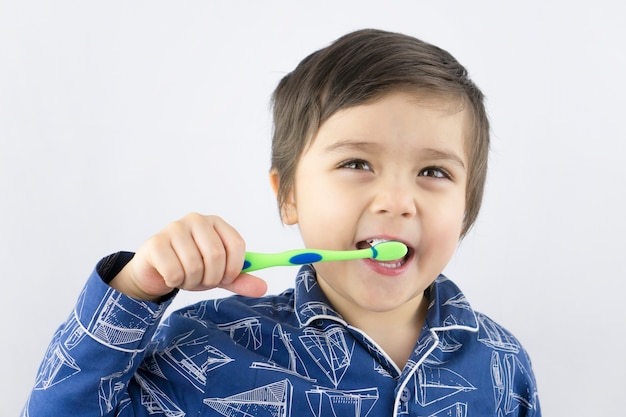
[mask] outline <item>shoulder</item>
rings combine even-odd
[[[520,342],[514,335],[514,334],[488,316],[480,312],[474,311],[478,326],[478,340],[485,345],[495,350],[512,353],[518,353],[524,350]]]
[[[441,275],[430,289],[431,305],[429,309],[431,330],[437,333],[438,343],[428,360],[431,367],[439,363],[456,370],[470,381],[473,387],[482,387],[491,386],[492,390],[485,391],[476,389],[482,393],[488,392],[495,397],[496,412],[500,415],[511,415],[540,416],[540,410],[536,382],[529,355],[518,338],[510,331],[487,315],[473,309],[466,297],[454,283]]]
[[[522,344],[514,334],[498,323],[483,313],[475,312],[478,323],[477,341],[490,356],[489,365],[494,392],[499,409],[507,413],[516,410],[525,410],[526,415],[540,415],[537,387],[530,357]]]

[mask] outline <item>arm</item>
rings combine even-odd
[[[170,300],[159,304],[130,298],[108,286],[105,282],[106,275],[94,271],[87,282],[72,313],[66,322],[57,330],[41,364],[34,387],[23,414],[30,417],[51,415],[96,416],[113,415],[118,402],[124,398],[126,386],[142,359],[145,350]],[[107,264],[114,258],[123,258],[125,254],[116,254],[103,260],[99,265]]]
[[[143,359],[146,347],[150,341],[173,293],[179,288],[190,290],[207,290],[218,286],[243,295],[260,296],[267,290],[265,282],[254,276],[240,273],[245,255],[245,245],[237,232],[218,217],[191,214],[168,226],[143,244],[134,256],[121,253],[112,258],[106,258],[99,265],[100,274],[94,271],[81,295],[74,311],[66,323],[57,331],[42,363],[32,392],[24,411],[24,416],[33,417],[50,415],[99,416],[115,415],[122,410],[131,413],[130,403],[141,399],[129,396],[128,384]]]

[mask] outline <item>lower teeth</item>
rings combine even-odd
[[[397,268],[403,265],[404,261],[400,261],[398,262],[391,263],[387,262],[379,262],[380,265],[387,268]]]

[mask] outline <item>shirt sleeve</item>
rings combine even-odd
[[[115,415],[120,408],[129,408],[128,384],[143,358],[146,349],[167,307],[171,302],[173,294],[160,303],[156,303],[134,299],[111,288],[107,284],[121,267],[132,258],[132,254],[120,252],[103,259],[90,276],[73,311],[66,322],[57,330],[40,366],[33,389],[22,413],[23,417],[57,416],[61,415],[82,416],[104,416]]]

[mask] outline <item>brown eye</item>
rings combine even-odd
[[[448,179],[451,177],[450,176],[447,171],[441,168],[437,167],[427,167],[420,172],[419,176],[444,179]]]
[[[369,164],[365,161],[363,160],[356,159],[352,160],[349,160],[344,162],[340,164],[340,168],[343,168],[357,170],[371,170],[371,168]]]

